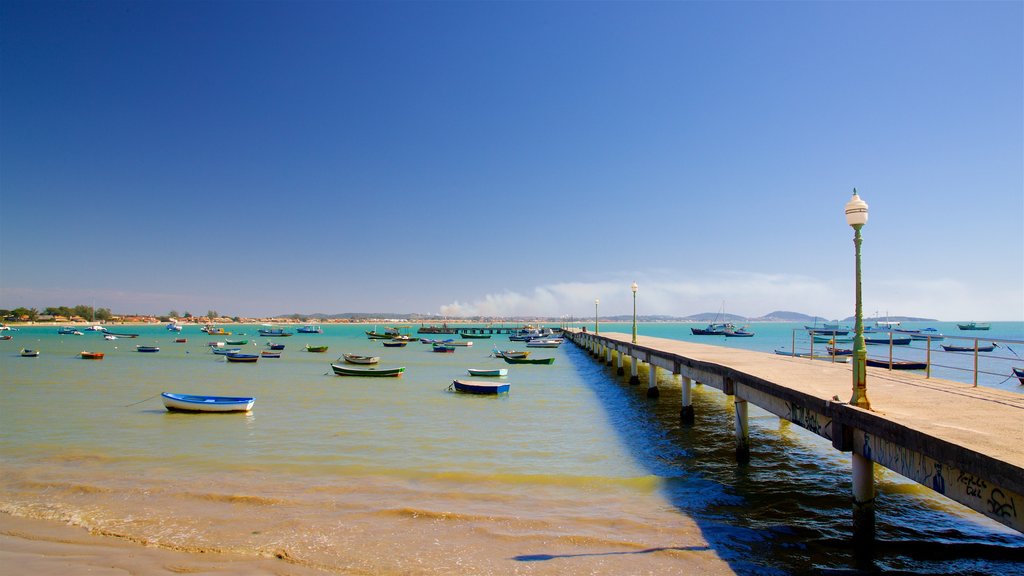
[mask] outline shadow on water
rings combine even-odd
[[[573,344],[566,345],[569,359],[579,376],[598,397],[623,445],[647,472],[662,479],[662,492],[674,507],[697,523],[711,548],[739,574],[853,573],[962,574],[1024,574],[1024,536],[950,512],[891,475],[876,473],[877,536],[872,557],[866,560],[853,555],[850,459],[810,433],[772,415],[750,410],[750,464],[736,463],[732,403],[716,389],[694,385],[692,397],[697,423],[683,426],[680,421],[681,399],[677,386],[665,372],[659,380],[660,399],[646,399],[646,384],[633,385]],[[523,562],[549,560],[561,556],[534,554],[514,557]],[[639,554],[680,548],[651,548]],[[647,369],[641,366],[641,382],[647,381]]]
[[[635,551],[621,551],[597,553],[565,554],[556,555],[546,554],[520,555],[512,558],[515,560],[525,562],[546,561],[561,558],[594,557],[604,556],[627,555],[635,555],[648,554],[663,551],[706,551],[711,548],[704,546],[688,546],[686,547],[658,547]]]

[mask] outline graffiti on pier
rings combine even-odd
[[[969,496],[977,498],[981,498],[984,490],[988,487],[985,480],[974,475],[963,471],[960,471],[957,477],[957,482],[961,484],[966,494]]]
[[[962,469],[953,463],[941,462],[909,448],[877,437],[860,430],[854,430],[854,452],[954,500],[1018,530],[1024,529],[1024,518],[1019,517],[1017,502],[1024,501],[1023,496],[1003,487],[994,485],[991,480]]]
[[[991,514],[997,516],[1004,518],[1016,518],[1017,516],[1015,501],[1012,497],[1009,497],[1001,490],[997,488],[992,490],[988,500]]]
[[[800,404],[793,402],[786,402],[788,414],[784,418],[822,437],[831,440],[832,440],[831,429],[832,420]]]

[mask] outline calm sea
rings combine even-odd
[[[346,573],[389,574],[677,573],[728,569],[741,573],[776,574],[853,569],[850,552],[850,460],[821,439],[751,407],[751,464],[738,467],[733,452],[731,404],[717,390],[695,387],[696,426],[680,426],[678,384],[663,374],[661,399],[653,400],[569,343],[556,350],[536,349],[533,356],[557,358],[552,366],[507,365],[489,356],[492,347],[522,346],[498,335],[450,354],[435,354],[424,343],[389,349],[363,335],[366,326],[327,325],[324,334],[286,337],[283,357],[250,364],[228,364],[205,345],[214,338],[189,325],[180,336],[158,326],[124,327],[141,338],[106,341],[99,335],[61,336],[54,327],[22,328],[0,346],[0,511],[18,515],[62,521],[147,544],[195,552],[214,550],[280,556],[296,563]],[[1024,537],[896,475],[878,469],[878,556],[873,568],[924,573],[1024,573]],[[646,324],[639,333],[770,352],[793,344],[793,324],[754,324],[755,338],[694,337],[685,324]],[[168,414],[157,397],[160,392],[256,396],[254,411],[247,415]],[[474,367],[508,367],[511,393],[500,398],[450,393],[448,385]],[[406,366],[403,378],[364,379],[333,376],[329,364],[343,352],[380,355],[382,366]],[[1016,391],[1023,387],[1008,377],[1010,365],[1024,366],[1024,346],[1009,343],[982,362],[981,384]],[[970,382],[974,355],[932,354],[937,376]],[[994,323],[989,333],[960,333],[953,324],[929,323],[947,335],[1024,340],[1024,323]],[[265,345],[253,326],[226,326],[254,352]],[[897,360],[926,355],[921,343],[895,351]],[[80,360],[82,349],[106,352],[103,361]],[[629,324],[601,324],[601,331],[630,332]],[[329,345],[325,355],[302,351],[304,344]],[[136,344],[159,345],[158,354],[136,353]],[[20,358],[23,346],[42,350],[39,358]],[[888,356],[888,347],[871,347],[872,356]]]

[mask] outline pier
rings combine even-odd
[[[631,384],[640,384],[639,367],[647,365],[647,397],[658,398],[663,392],[658,385],[659,370],[678,375],[682,405],[680,417],[683,423],[699,426],[699,414],[695,414],[691,400],[692,385],[712,386],[731,398],[735,407],[735,436],[737,461],[749,462],[748,403],[806,429],[829,441],[835,449],[852,453],[853,515],[854,540],[863,545],[874,538],[874,465],[880,465],[1020,532],[1024,532],[1024,395],[879,368],[867,368],[867,387],[872,409],[863,409],[849,404],[852,391],[852,366],[640,335],[634,345],[630,334],[603,332],[599,334],[565,330],[568,339],[623,375],[628,362]]]

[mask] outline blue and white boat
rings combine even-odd
[[[263,337],[288,337],[293,335],[292,333],[288,332],[281,328],[267,328],[265,329],[258,329],[259,335]]]
[[[323,333],[322,327],[318,325],[305,325],[305,326],[298,328],[297,331],[299,333]]]
[[[220,355],[226,355],[237,354],[241,353],[242,349],[240,348],[226,348],[210,347],[211,351],[215,354]]]
[[[233,397],[193,395],[162,392],[161,396],[166,409],[170,411],[193,412],[247,412],[251,410],[255,401],[255,397]]]

